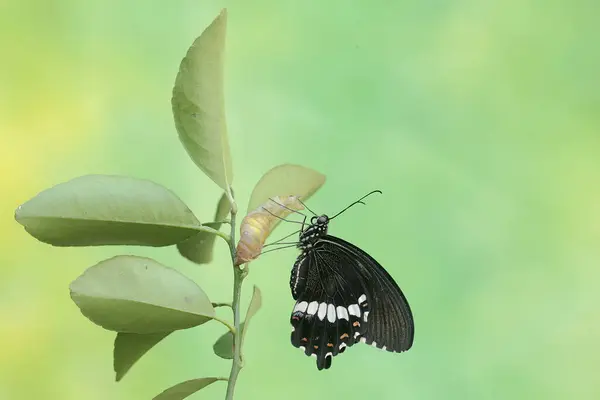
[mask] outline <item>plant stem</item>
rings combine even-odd
[[[231,231],[230,229],[230,234],[227,239],[230,248],[230,252],[232,261],[232,265],[234,265],[234,269],[238,269],[235,268],[236,248],[235,237],[236,223],[236,219],[237,207],[232,206],[231,212],[230,225]]]
[[[232,362],[232,366],[228,382],[226,400],[233,400],[234,391],[237,378],[242,366],[240,346],[241,342],[240,319],[240,299],[242,283],[244,278],[243,273],[238,267],[234,267],[234,280],[233,303],[234,326],[236,331],[234,335],[234,353]]]
[[[240,308],[240,301],[242,285],[243,280],[246,274],[244,270],[235,265],[236,252],[235,243],[236,216],[237,208],[231,197],[232,204],[230,225],[231,231],[228,242],[229,244],[233,268],[234,278],[232,307],[234,320],[234,352],[231,370],[227,385],[226,400],[233,400],[234,391],[238,375],[242,367],[241,352],[241,334],[240,325],[241,321]]]

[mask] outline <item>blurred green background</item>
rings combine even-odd
[[[0,399],[148,399],[171,385],[190,378],[228,374],[230,363],[212,355],[212,343],[224,330],[216,322],[172,335],[142,359],[119,384],[114,383],[111,355],[113,336],[82,317],[69,297],[68,284],[92,264],[116,254],[148,255],[193,277],[215,302],[230,300],[231,273],[226,248],[219,241],[214,264],[200,268],[179,257],[174,249],[113,248],[59,249],[34,241],[13,219],[14,208],[49,186],[89,173],[121,174],[150,179],[175,190],[204,222],[212,217],[220,190],[192,164],[177,139],[170,108],[170,94],[179,63],[191,43],[226,5],[229,10],[226,80],[227,105],[237,198],[245,206],[254,183],[272,166],[287,162],[304,164],[327,174],[328,182],[309,203],[312,209],[331,214],[373,188],[385,192],[336,220],[330,230],[370,252],[393,274],[412,305],[416,327],[415,347],[400,356],[360,345],[334,360],[332,370],[318,372],[314,361],[289,344],[289,314],[294,304],[287,283],[296,252],[292,249],[273,253],[252,264],[244,293],[246,305],[254,283],[262,288],[264,305],[246,337],[246,363],[237,385],[238,399],[600,399],[599,367],[600,153],[600,57],[597,2],[537,0],[473,1],[166,1],[4,1],[0,1],[0,239]],[[191,398],[223,399],[225,385],[218,382]],[[282,225],[275,237],[296,228]]]

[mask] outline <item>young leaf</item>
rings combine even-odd
[[[216,236],[214,234],[206,232],[200,232],[195,235],[178,244],[177,247],[181,255],[193,262],[200,264],[206,264],[211,262],[213,257],[213,248]],[[221,221],[225,219],[230,211],[231,207],[226,194],[223,194],[218,204],[214,220],[218,222],[203,224],[217,230],[219,230],[221,226]]]
[[[254,286],[254,289],[250,304],[249,305],[244,323],[244,327],[242,331],[241,345],[243,349],[243,341],[251,319],[256,313],[262,305],[262,298],[260,289],[256,286]]]
[[[213,346],[213,350],[216,355],[224,359],[233,359],[234,351],[234,338],[232,333],[229,331],[224,334],[217,340]],[[240,325],[240,331],[244,332],[243,331],[245,323],[243,321]]]
[[[164,391],[160,394],[153,398],[153,400],[182,400],[198,391],[207,386],[217,381],[227,381],[227,378],[199,378],[186,381],[178,384]]]
[[[265,202],[270,198],[276,196],[283,196],[294,195],[299,196],[304,203],[307,200],[325,183],[326,176],[314,170],[299,165],[287,164],[283,164],[273,168],[263,175],[254,188],[249,201],[248,210],[253,210]]]
[[[316,171],[299,165],[287,164],[283,164],[273,168],[263,175],[254,188],[249,201],[248,212],[255,209],[265,203],[271,198],[277,196],[287,196],[292,195],[299,196],[302,202],[305,202],[325,183],[326,176]],[[273,232],[281,220],[277,219],[273,224],[269,233],[265,239]]]
[[[117,333],[114,344],[114,370],[116,374],[116,382],[120,381],[123,377],[136,362],[154,346],[171,333],[171,332],[162,333],[146,334],[122,333]]]
[[[232,180],[232,165],[228,141],[224,103],[223,72],[227,13],[224,9],[221,13],[191,46],[182,62],[173,88],[172,103],[175,124],[181,141],[192,160],[199,168],[224,190],[228,191]]]
[[[151,181],[120,176],[100,175],[88,175],[76,178],[43,191],[17,209],[15,215],[16,220],[25,227],[26,231],[40,241],[57,246],[125,245],[167,246],[180,242],[198,232],[197,228],[200,224],[192,212],[176,195],[166,188]]]
[[[164,266],[149,258],[133,256],[117,256],[101,262],[89,268],[70,285],[71,297],[83,314],[93,322],[108,330],[120,332],[144,334],[157,333],[165,333],[180,329],[184,329],[203,324],[215,316],[214,309],[206,294],[192,280],[175,270]]]

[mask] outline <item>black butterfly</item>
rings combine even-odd
[[[414,333],[413,317],[408,302],[394,280],[376,260],[359,248],[339,238],[327,234],[329,221],[341,213],[331,218],[325,215],[311,217],[310,225],[300,231],[300,240],[297,246],[301,251],[292,269],[290,283],[291,291],[296,303],[291,316],[292,332],[290,341],[307,355],[316,357],[318,370],[327,369],[331,366],[332,358],[359,341],[387,351],[396,352],[406,351],[412,346]],[[341,211],[361,202],[364,197]]]

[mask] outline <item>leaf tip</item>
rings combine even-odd
[[[32,200],[30,200],[26,202],[21,204],[15,209],[14,213],[14,217],[15,221],[27,229],[26,223],[27,215],[26,215],[29,210],[28,203]]]
[[[20,212],[22,208],[22,205],[20,205],[15,209],[14,216],[14,217],[17,222],[19,222],[19,218]]]
[[[117,370],[117,366],[115,364],[114,366],[115,378],[115,382],[120,382],[124,376],[124,371]]]

